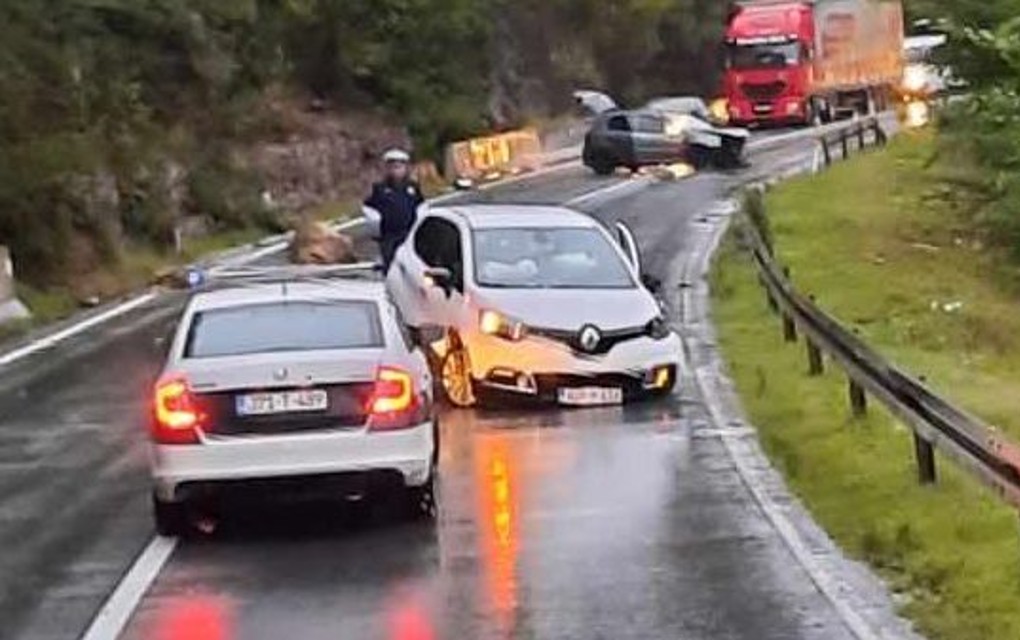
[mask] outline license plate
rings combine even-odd
[[[269,415],[274,414],[324,411],[328,406],[328,398],[326,390],[316,389],[280,392],[267,392],[238,395],[235,400],[237,415],[245,416]]]
[[[576,388],[559,388],[558,393],[559,404],[579,406],[608,405],[623,403],[623,392],[621,388],[605,387],[580,387]]]
[[[759,114],[770,113],[773,111],[773,106],[770,104],[759,104],[754,106],[754,112]]]

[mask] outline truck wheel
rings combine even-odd
[[[187,524],[186,504],[179,502],[167,502],[160,499],[153,492],[152,499],[152,506],[154,522],[157,533],[162,536],[178,536],[184,534],[187,529]]]

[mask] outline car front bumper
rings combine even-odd
[[[162,501],[182,500],[192,487],[215,488],[218,482],[226,486],[241,481],[249,481],[375,472],[391,472],[400,476],[405,486],[420,486],[428,480],[435,447],[433,422],[427,422],[410,429],[374,432],[363,429],[328,431],[258,437],[204,438],[202,443],[193,445],[153,445],[151,449],[151,466],[155,493]]]
[[[528,336],[519,341],[508,341],[500,338],[478,334],[470,338],[467,345],[474,382],[480,386],[528,396],[554,398],[558,388],[592,386],[623,388],[625,397],[634,397],[646,392],[664,391],[661,385],[656,385],[655,374],[661,369],[669,370],[668,389],[672,388],[677,380],[681,357],[680,337],[672,333],[666,338],[658,341],[644,335],[615,345],[606,353],[598,355],[579,354],[562,342],[540,336]]]

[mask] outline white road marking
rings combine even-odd
[[[0,366],[5,366],[48,348],[98,325],[125,314],[149,302],[157,297],[156,292],[148,292],[130,299],[121,304],[90,317],[78,323],[8,352],[0,356]]]
[[[116,640],[127,624],[138,604],[156,578],[176,547],[178,538],[155,536],[147,545],[98,612],[80,640]]]
[[[868,622],[843,595],[840,584],[816,558],[799,531],[777,503],[771,497],[737,449],[740,438],[720,437],[722,442],[743,484],[762,513],[820,593],[831,605],[848,630],[859,640],[880,640],[886,636],[876,632]],[[728,218],[714,230],[708,240],[684,267],[683,280],[697,283],[698,288],[707,287],[706,280],[712,256],[728,225]],[[694,382],[705,403],[712,423],[721,432],[736,432],[721,409],[722,403],[712,383],[706,379],[705,367],[691,366]],[[695,303],[692,288],[685,288],[683,294],[683,326],[693,327],[697,319],[689,317]],[[689,353],[692,336],[681,334]]]
[[[652,181],[646,177],[640,177],[631,179],[592,191],[588,192],[564,202],[563,206],[570,207],[574,207],[594,201],[608,199],[607,196],[620,192],[616,197],[620,197],[643,189],[652,184]]]

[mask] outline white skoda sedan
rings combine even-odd
[[[433,514],[439,431],[433,418],[432,379],[425,356],[412,344],[380,281],[320,281],[252,283],[196,294],[182,316],[163,372],[153,391],[151,423],[154,517],[159,533],[176,534],[187,526],[192,505],[268,497],[344,497],[357,500],[375,488],[396,488],[415,512]]]
[[[567,405],[617,404],[639,396],[668,394],[676,382],[681,352],[679,337],[671,330],[656,299],[640,280],[637,249],[627,228],[618,224],[619,244],[598,222],[581,213],[558,207],[503,205],[471,205],[429,209],[421,216],[408,241],[399,250],[387,276],[388,291],[419,337],[433,327],[444,328],[443,339],[434,344],[442,386],[453,405],[472,406],[482,391],[492,390],[551,400]]]

